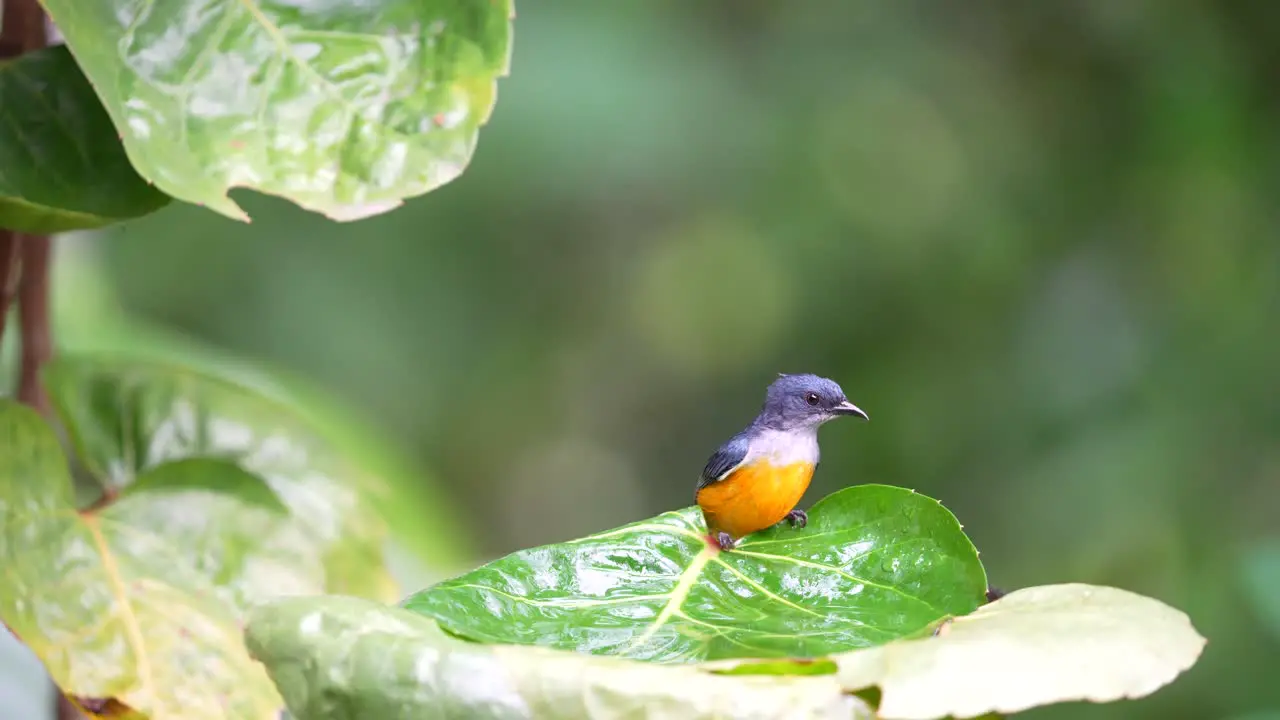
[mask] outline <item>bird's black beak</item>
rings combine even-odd
[[[833,408],[834,413],[838,415],[845,415],[859,417],[864,420],[869,420],[868,415],[862,410],[847,400],[841,402]]]

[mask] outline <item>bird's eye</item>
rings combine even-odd
[[[818,394],[813,392],[808,392],[805,397],[806,402],[811,406],[816,406],[820,403],[820,398]]]

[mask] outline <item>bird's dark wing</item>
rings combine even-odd
[[[721,446],[709,459],[703,470],[697,486],[699,490],[721,479],[728,473],[742,463],[748,453],[749,439],[744,433],[735,436]]]

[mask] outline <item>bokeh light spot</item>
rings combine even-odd
[[[706,219],[676,230],[651,246],[649,253],[638,265],[632,300],[633,320],[645,343],[660,363],[681,374],[704,375],[727,369],[751,366],[775,351],[794,303],[793,274],[797,269],[763,240],[732,220]]]

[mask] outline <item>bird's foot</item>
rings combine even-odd
[[[808,520],[807,514],[805,511],[797,509],[790,512],[784,519],[796,528],[802,528],[806,527]]]
[[[713,537],[721,550],[732,550],[736,545],[735,540],[726,532],[719,532]]]

